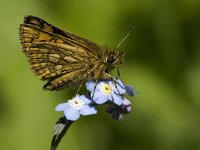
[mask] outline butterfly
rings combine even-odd
[[[48,82],[44,85],[44,89],[49,90],[58,90],[63,88],[67,88],[81,85],[90,80],[97,80],[101,78],[106,79],[111,78],[110,74],[113,69],[118,67],[122,65],[124,56],[123,52],[119,51],[111,50],[105,47],[100,46],[91,41],[76,35],[69,32],[64,31],[48,23],[42,19],[34,16],[29,15],[24,17],[24,21],[23,24],[20,24],[19,31],[20,41],[21,47],[27,58],[30,64],[31,68],[41,80],[45,80]]]

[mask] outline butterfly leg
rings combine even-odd
[[[77,90],[76,95],[78,94],[81,88],[84,83],[86,78],[87,78],[87,74],[86,74],[83,79]]]
[[[94,91],[92,95],[92,97],[93,99],[94,95],[97,85],[98,80],[95,80]]]

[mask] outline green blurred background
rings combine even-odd
[[[70,98],[77,89],[69,89],[56,92],[43,91],[42,86],[46,83],[39,80],[29,68],[26,58],[19,46],[19,24],[23,22],[24,15],[34,15],[44,19],[56,26],[91,40],[101,45],[111,47],[116,47],[122,38],[126,35],[132,24],[135,28],[133,34],[124,42],[121,48],[125,53],[125,61],[124,65],[121,69],[121,78],[125,83],[133,85],[140,93],[131,99],[133,108],[132,113],[128,115],[122,120],[118,122],[113,120],[101,108],[99,114],[94,116],[83,117],[72,126],[67,134],[59,145],[58,150],[109,150],[113,149],[118,150],[196,150],[200,149],[200,73],[200,0],[109,0],[73,0],[69,1],[65,0],[0,0],[0,105],[0,149],[9,150],[48,150],[49,148],[55,122],[63,114],[53,111],[56,105]]]

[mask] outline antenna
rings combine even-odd
[[[131,26],[131,28],[127,34],[120,42],[117,46],[117,49],[121,46],[124,41],[128,38],[134,29],[134,26]]]

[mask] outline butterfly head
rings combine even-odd
[[[109,51],[106,61],[107,65],[107,72],[108,72],[115,68],[119,68],[119,65],[120,67],[123,63],[124,53],[123,52],[113,51]]]

